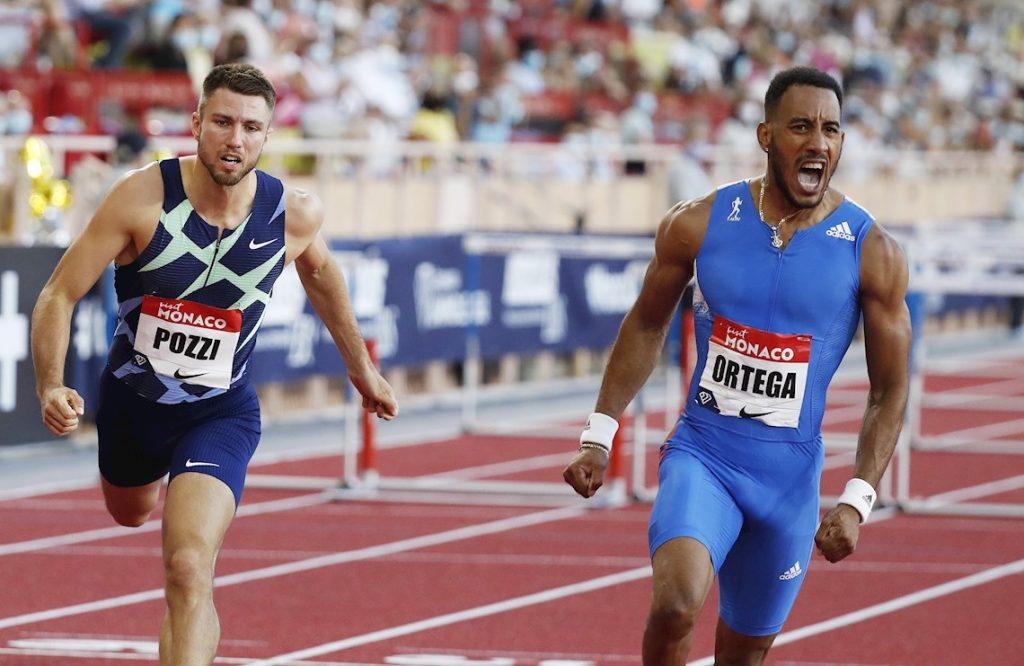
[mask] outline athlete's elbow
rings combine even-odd
[[[52,284],[48,283],[40,292],[33,307],[31,319],[33,326],[38,326],[40,322],[49,321],[56,312],[69,311],[74,307],[74,299],[55,288]]]
[[[868,404],[870,408],[895,412],[902,414],[906,407],[909,395],[909,382],[900,381],[886,384],[882,386],[871,386],[868,395]]]

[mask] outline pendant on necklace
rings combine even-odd
[[[780,249],[783,245],[783,241],[779,233],[779,226],[775,226],[771,228],[771,235],[772,233],[771,243],[772,247],[776,249]]]

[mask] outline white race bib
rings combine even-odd
[[[697,399],[700,404],[724,415],[757,420],[768,425],[778,427],[798,427],[806,387],[812,337],[808,335],[786,335],[773,333],[742,325],[716,316],[709,342],[707,359],[700,381]]]
[[[145,355],[156,373],[188,383],[217,388],[226,388],[230,386],[234,358],[242,323],[241,310],[227,310],[178,299],[169,299],[145,295],[136,332],[135,349],[138,353]]]

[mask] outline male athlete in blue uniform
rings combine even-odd
[[[119,525],[142,526],[156,506],[164,476],[169,474],[162,524],[167,608],[160,636],[160,664],[209,664],[215,658],[220,632],[212,592],[216,555],[240,500],[246,469],[260,438],[260,409],[248,370],[257,333],[276,279],[293,260],[308,297],[331,333],[366,409],[387,420],[399,410],[391,389],[369,359],[349,302],[343,276],[320,233],[324,213],[317,197],[288,187],[255,168],[269,133],[276,97],[272,84],[256,69],[245,64],[215,67],[205,79],[199,106],[191,121],[198,154],[161,161],[131,172],[115,184],[82,234],[67,251],[38,298],[32,321],[33,356],[44,423],[58,436],[74,431],[85,404],[77,391],[64,385],[64,363],[73,308],[113,260],[119,308],[117,327],[102,382],[97,418],[101,480],[107,508]]]
[[[606,370],[595,409],[564,477],[580,495],[590,498],[602,483],[616,420],[654,368],[683,289],[695,276],[694,315],[698,358],[685,410],[662,448],[658,491],[648,527],[653,569],[653,595],[643,641],[643,663],[648,666],[686,662],[695,623],[717,574],[721,598],[715,653],[716,664],[761,664],[789,614],[808,566],[813,542],[828,561],[837,562],[852,553],[901,429],[906,402],[911,331],[905,297],[909,271],[900,247],[864,210],[828,185],[842,152],[841,89],[832,77],[811,68],[794,68],[778,74],[769,85],[757,137],[768,158],[765,176],[729,185],[669,210],[656,233],[655,253],[637,301],[623,322]],[[826,389],[854,335],[862,316],[870,387],[852,478],[838,503],[819,520],[819,486],[823,455],[821,431]]]

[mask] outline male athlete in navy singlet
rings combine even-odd
[[[581,496],[591,497],[602,484],[617,419],[654,369],[684,287],[694,278],[694,320],[698,358],[685,409],[661,449],[658,493],[650,516],[648,537],[653,569],[653,594],[641,648],[645,666],[685,664],[696,620],[717,576],[720,596],[715,653],[716,664],[761,664],[793,606],[815,545],[828,562],[838,562],[853,552],[902,427],[909,383],[910,318],[905,302],[909,268],[899,245],[866,211],[829,185],[842,151],[842,90],[832,76],[802,66],[778,73],[769,86],[756,136],[768,159],[765,175],[720,187],[708,195],[675,205],[663,218],[656,234],[655,253],[636,302],[624,320],[610,357],[595,408],[563,477]],[[862,320],[870,386],[852,477],[837,502],[819,521],[819,486],[823,457],[821,428],[827,388]]]
[[[258,330],[277,277],[293,261],[307,296],[334,339],[365,408],[386,420],[398,415],[393,390],[374,367],[358,329],[342,273],[320,233],[324,215],[319,198],[284,185],[281,181],[255,168],[269,133],[277,94],[270,82],[254,66],[233,64],[214,67],[204,81],[200,103],[191,120],[198,154],[156,162],[127,174],[114,185],[79,238],[70,246],[39,296],[32,318],[32,349],[43,421],[54,434],[65,435],[77,427],[85,406],[79,393],[64,384],[64,365],[73,308],[113,260],[119,317],[101,384],[97,421],[101,482],[107,509],[117,523],[131,527],[144,524],[157,504],[164,475],[169,477],[162,517],[166,610],[159,641],[161,665],[212,664],[221,634],[212,594],[216,556],[241,497],[246,469],[260,439],[260,410],[249,370]]]

